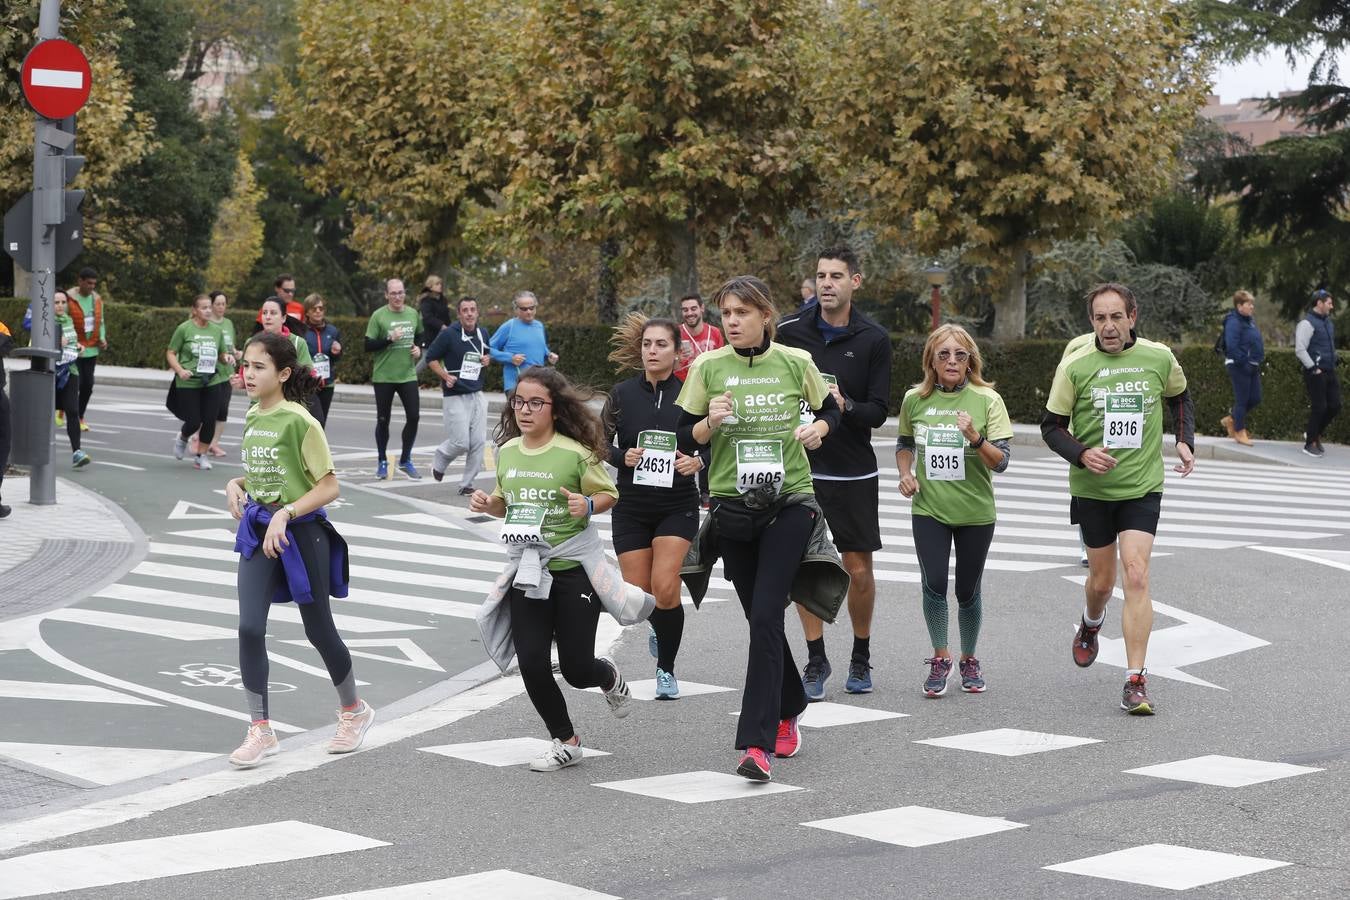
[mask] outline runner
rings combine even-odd
[[[1173,469],[1184,477],[1194,470],[1194,409],[1182,369],[1167,346],[1137,337],[1134,328],[1139,313],[1136,299],[1127,286],[1107,283],[1093,288],[1086,298],[1096,341],[1060,362],[1054,377],[1040,429],[1048,446],[1072,464],[1069,475],[1071,521],[1081,526],[1088,550],[1089,572],[1085,587],[1086,607],[1071,649],[1075,665],[1089,667],[1097,656],[1099,634],[1116,580],[1117,543],[1124,576],[1124,604],[1122,622],[1128,669],[1120,707],[1133,715],[1152,715],[1155,710],[1146,690],[1145,658],[1153,614],[1148,575],[1149,563],[1160,512],[1164,477],[1162,458],[1162,402],[1167,402],[1176,429],[1179,464]]]
[[[240,669],[252,722],[242,744],[228,758],[238,768],[253,767],[280,749],[270,724],[268,702],[269,666],[265,642],[268,614],[272,603],[296,601],[307,638],[319,653],[339,696],[337,733],[326,749],[330,753],[347,753],[359,749],[376,711],[358,696],[351,656],[334,624],[329,597],[347,597],[347,545],[328,520],[323,507],[337,499],[340,489],[325,434],[303,403],[320,385],[316,373],[299,365],[293,343],[273,333],[261,333],[250,339],[244,350],[244,386],[253,402],[246,416],[241,452],[246,474],[227,483],[226,494],[231,514],[239,521],[235,549],[240,555],[238,574]]]
[[[545,326],[537,319],[539,302],[534,292],[522,290],[517,291],[512,301],[517,315],[503,323],[493,335],[490,344],[490,351],[493,358],[502,364],[504,391],[509,394],[513,391],[519,375],[527,368],[534,365],[555,366],[560,356],[549,348]]]
[[[778,342],[810,353],[841,412],[841,425],[810,457],[814,491],[850,578],[848,609],[854,636],[845,691],[856,694],[871,693],[870,634],[876,593],[872,554],[882,548],[879,514],[879,469],[871,442],[872,430],[885,424],[890,396],[892,349],[888,333],[852,303],[853,294],[863,283],[857,255],[846,245],[821,250],[814,281],[819,300],[801,314],[778,323]],[[799,604],[797,609],[807,641],[807,661],[801,677],[808,701],[821,701],[832,670],[826,653],[822,621]],[[802,408],[803,421],[810,421],[810,412]]]
[[[1003,473],[1008,463],[1013,432],[1003,399],[982,376],[982,359],[977,344],[962,327],[944,323],[929,335],[923,351],[924,380],[905,393],[898,419],[897,461],[901,495],[912,499],[912,533],[921,573],[923,613],[934,650],[922,692],[931,699],[944,695],[954,666],[948,646],[948,571],[955,544],[955,585],[961,646],[959,668],[962,691],[981,694],[987,687],[975,652],[982,620],[981,580],[994,532],[996,514],[991,472]],[[916,474],[916,454],[922,459]]]
[[[227,346],[231,355],[238,355],[236,330],[233,322],[226,314],[228,306],[228,299],[224,291],[210,291],[212,306],[211,321],[220,327],[225,336]],[[207,452],[213,457],[220,458],[226,456],[220,442],[228,416],[233,390],[231,380],[227,377],[216,387],[220,394],[218,401],[217,427]]]
[[[316,395],[318,402],[318,413],[315,418],[326,428],[326,421],[333,397],[336,378],[335,372],[342,353],[341,337],[338,329],[326,320],[326,299],[314,292],[305,298],[303,306],[307,328],[304,335],[305,342],[312,358],[315,371],[321,380],[321,387]]]
[[[619,495],[602,462],[608,455],[601,422],[586,404],[588,398],[553,368],[534,367],[522,373],[494,435],[499,445],[494,492],[474,491],[468,504],[471,511],[505,518],[502,535],[511,547],[529,547],[516,555],[499,581],[505,595],[497,597],[509,617],[509,630],[528,695],[553,738],[552,747],[529,765],[533,771],[554,771],[581,762],[583,752],[550,664],[550,646],[556,640],[559,670],[567,683],[579,689],[601,686],[612,714],[621,718],[629,713],[630,690],[612,659],[594,657],[597,620],[602,605],[595,584],[623,584],[618,576],[599,578],[597,566],[607,566],[597,531],[591,526],[590,517],[610,509]],[[547,573],[537,573],[529,563],[546,561]]]
[[[72,468],[81,468],[91,463],[91,456],[81,448],[81,433],[79,425],[79,372],[76,364],[81,348],[77,329],[72,318],[68,313],[68,299],[66,293],[58,290],[54,294],[53,301],[57,326],[61,329],[60,345],[61,355],[56,368],[56,404],[59,411],[58,424],[65,427],[72,451]]]
[[[736,773],[753,780],[770,781],[773,756],[793,757],[802,747],[798,719],[807,702],[784,631],[784,613],[797,566],[823,522],[814,498],[807,450],[814,450],[839,423],[839,409],[808,353],[773,343],[776,313],[767,284],[752,276],[737,276],[724,284],[715,296],[729,345],[696,358],[677,402],[683,411],[681,428],[692,428],[692,439],[700,444],[711,444],[710,486],[713,499],[710,514],[726,576],[732,581],[750,626],[747,670],[735,745],[743,753]],[[810,424],[801,424],[800,403],[803,399],[816,416]]]
[[[698,355],[725,346],[725,340],[720,330],[704,320],[704,303],[699,293],[685,295],[680,302],[681,328],[680,355],[675,375],[683,382],[693,361]],[[710,501],[707,467],[710,461],[709,448],[703,446],[700,450],[704,468],[697,475],[700,502],[703,509],[708,509]]]
[[[194,299],[190,319],[180,324],[171,337],[166,353],[167,364],[177,377],[171,386],[168,408],[185,423],[174,441],[174,457],[182,460],[188,451],[188,438],[199,432],[198,451],[195,455],[194,468],[208,470],[213,468],[205,449],[212,441],[217,420],[217,405],[220,395],[218,385],[228,378],[235,361],[220,327],[210,321],[211,299],[202,293]]]
[[[649,650],[656,659],[656,700],[674,700],[680,696],[674,665],[683,633],[684,613],[679,572],[699,525],[699,498],[694,475],[704,467],[699,454],[687,455],[676,445],[681,412],[675,403],[683,383],[674,373],[681,331],[670,319],[648,319],[635,313],[616,329],[611,341],[616,347],[609,357],[621,370],[636,369],[642,373],[615,385],[602,415],[609,447],[609,463],[618,470],[619,501],[612,514],[612,540],[625,581],[654,595],[656,604],[650,618]]]
[[[461,297],[457,306],[457,320],[438,333],[424,355],[428,361],[428,368],[441,380],[443,393],[442,403],[444,439],[434,453],[432,475],[437,482],[441,482],[450,463],[461,454],[465,454],[465,467],[458,492],[460,496],[472,495],[474,482],[482,468],[487,426],[487,402],[483,390],[483,368],[491,362],[487,330],[478,325],[478,306],[475,297]]]
[[[94,384],[94,373],[100,351],[108,348],[103,298],[95,289],[98,279],[98,271],[91,267],[83,267],[78,274],[77,287],[67,292],[70,300],[68,310],[81,336],[80,341],[82,349],[76,365],[80,377],[79,392],[79,407],[80,427],[83,432],[89,430],[85,419]]]
[[[386,281],[386,306],[376,310],[369,319],[365,336],[365,351],[375,354],[372,377],[377,411],[375,434],[377,456],[377,479],[388,479],[387,449],[393,400],[396,393],[404,410],[405,422],[401,437],[402,445],[398,468],[409,479],[418,480],[422,477],[413,464],[411,457],[420,418],[420,401],[415,364],[421,355],[422,324],[419,312],[406,306],[406,292],[401,279],[391,278]]]

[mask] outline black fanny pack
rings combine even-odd
[[[719,538],[743,542],[754,542],[767,526],[771,523],[783,506],[783,502],[780,497],[764,507],[753,507],[740,498],[714,498],[711,513]]]

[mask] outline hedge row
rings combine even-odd
[[[1038,422],[1064,342],[1033,340],[1002,343],[980,340],[987,374],[996,383],[1014,421],[1031,423]],[[109,364],[165,369],[164,351],[173,330],[186,316],[181,310],[109,304],[107,319],[109,347],[103,357]],[[1301,373],[1290,348],[1269,348],[1263,376],[1264,403],[1250,416],[1249,427],[1255,437],[1288,440],[1299,439],[1306,419],[1307,403]],[[605,389],[618,379],[608,359],[610,330],[592,326],[557,326],[549,329],[550,345],[561,356],[560,368],[576,380]],[[1224,367],[1208,346],[1186,346],[1178,352],[1197,406],[1198,430],[1206,434],[1223,433],[1218,420],[1227,413],[1232,393]],[[337,317],[331,320],[344,335],[344,353],[337,377],[346,384],[369,382],[372,360],[363,348],[365,318]],[[890,410],[894,414],[907,387],[921,379],[922,335],[896,335]],[[12,327],[21,346],[28,340],[20,327],[27,300],[9,298],[0,300],[0,320]],[[1349,414],[1337,418],[1325,438],[1335,442],[1350,442]],[[241,335],[251,334],[256,313],[235,310],[229,314]],[[501,367],[487,369],[488,390],[501,390]]]

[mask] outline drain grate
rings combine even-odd
[[[34,614],[68,605],[72,596],[81,594],[106,582],[111,574],[120,574],[131,560],[135,551],[135,544],[123,541],[98,541],[63,539],[45,539],[34,556],[25,562],[5,572],[6,595],[0,607],[0,619]]]
[[[16,809],[38,803],[58,800],[81,792],[81,788],[50,778],[0,763],[0,809]]]

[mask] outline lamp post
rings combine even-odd
[[[931,325],[930,330],[934,330],[939,326],[940,316],[941,288],[946,284],[949,272],[935,261],[922,271],[931,288]]]

